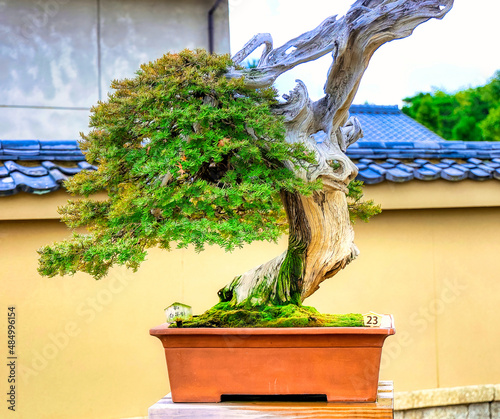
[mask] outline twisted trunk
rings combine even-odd
[[[245,83],[256,88],[270,86],[279,75],[302,63],[314,60],[332,51],[333,61],[328,73],[323,98],[313,103],[309,98],[306,87],[300,80],[293,91],[284,96],[287,102],[276,109],[276,113],[285,117],[287,131],[286,138],[289,143],[301,143],[315,154],[317,163],[299,168],[288,166],[296,175],[307,181],[322,180],[324,189],[308,197],[282,191],[282,199],[290,225],[288,250],[276,258],[239,276],[218,293],[222,301],[229,301],[233,304],[255,306],[267,304],[300,303],[317,289],[322,281],[333,276],[357,256],[358,252],[353,242],[354,237],[346,200],[347,186],[357,175],[357,168],[345,154],[347,147],[362,136],[361,124],[354,118],[349,118],[348,111],[372,55],[385,42],[409,36],[415,27],[431,18],[441,18],[453,7],[453,0],[357,0],[343,18],[329,17],[315,29],[291,40],[275,50],[270,34],[255,35],[233,59],[237,65],[260,45],[266,44],[258,66],[251,70],[229,69],[228,77],[245,77]]]
[[[237,277],[226,287],[219,292],[222,301],[230,301],[236,305],[247,305],[254,306],[270,304],[277,305],[290,303],[299,304],[319,288],[320,283],[334,275],[356,257],[358,252],[353,242],[354,233],[349,221],[349,216],[345,193],[326,186],[322,191],[316,192],[310,197],[284,192],[282,198],[290,225],[288,249],[276,258]]]

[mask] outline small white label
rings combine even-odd
[[[384,315],[379,314],[372,312],[370,312],[363,315],[364,323],[365,327],[381,327],[384,316]]]
[[[174,322],[178,320],[186,320],[192,317],[192,310],[191,306],[184,304],[176,302],[165,309],[165,313],[168,323]]]

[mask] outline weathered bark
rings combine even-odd
[[[321,282],[333,276],[357,256],[358,250],[353,242],[354,234],[349,218],[345,194],[332,188],[327,188],[308,197],[287,193],[281,193],[290,224],[289,244],[287,251],[270,261],[239,276],[227,287],[220,291],[220,296],[223,301],[231,301],[235,304],[263,305],[268,304],[300,303],[318,289]]]
[[[291,143],[301,142],[314,153],[318,164],[305,166],[299,169],[289,166],[297,175],[307,181],[322,180],[324,189],[308,197],[282,192],[282,198],[290,225],[288,250],[276,258],[239,276],[218,293],[222,301],[229,301],[236,305],[251,305],[299,303],[318,289],[320,283],[336,274],[358,255],[346,200],[347,186],[357,173],[356,167],[345,154],[347,147],[362,136],[361,124],[354,118],[349,118],[348,111],[370,59],[376,49],[386,42],[409,36],[415,27],[431,18],[441,18],[452,8],[453,0],[357,0],[344,17],[338,20],[336,16],[328,18],[315,29],[300,36],[275,49],[270,34],[256,34],[233,59],[237,65],[260,45],[266,44],[257,68],[248,70],[230,69],[228,77],[245,77],[246,84],[258,88],[271,85],[278,76],[299,64],[316,59],[333,51],[333,61],[327,76],[324,97],[313,103],[309,98],[306,87],[300,80],[290,95],[283,95],[287,102],[276,109],[276,113],[285,116],[287,132],[286,140]]]

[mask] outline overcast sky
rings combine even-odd
[[[362,81],[354,102],[358,104],[366,102],[381,105],[401,105],[403,98],[421,91],[432,91],[435,87],[450,92],[483,84],[500,68],[500,0],[456,0],[453,9],[441,20],[434,19],[419,26],[410,37],[383,45],[374,55]],[[231,42],[232,53],[237,52],[255,33],[268,32],[272,34],[275,46],[279,46],[296,36],[315,27],[327,17],[337,14],[341,17],[355,0],[229,0],[230,8]],[[294,79],[299,78],[305,82],[313,99],[321,98],[328,68],[332,57],[328,55],[315,62],[302,65],[280,77],[277,86],[283,94],[294,87]]]

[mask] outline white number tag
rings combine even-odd
[[[384,315],[379,314],[372,312],[370,312],[363,315],[364,323],[365,327],[380,327],[382,326],[382,322]]]

